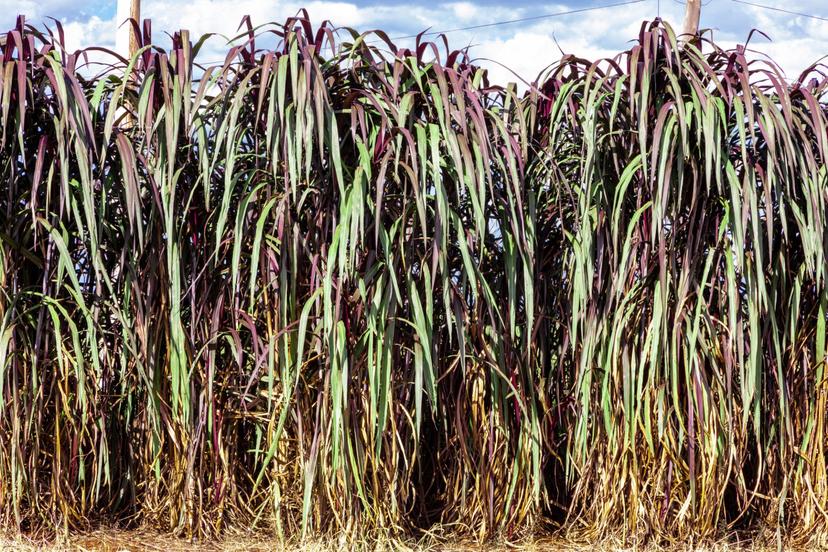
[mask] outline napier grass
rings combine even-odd
[[[158,47],[145,23],[139,54],[129,61],[99,50],[66,52],[60,28],[29,28],[21,18],[0,53],[0,523],[19,532],[83,530],[102,524],[151,527],[193,539],[249,528],[295,544],[334,534],[369,539],[439,536],[480,541],[550,534],[588,541],[612,536],[626,543],[717,542],[743,532],[789,543],[822,544],[828,528],[826,330],[828,71],[819,65],[788,82],[770,60],[749,61],[743,48],[724,50],[704,38],[682,47],[669,26],[646,23],[630,50],[596,64],[569,57],[555,61],[525,93],[493,85],[462,51],[419,39],[415,50],[398,49],[382,34],[312,26],[305,16],[243,32],[222,65],[200,66],[198,42],[182,31]]]

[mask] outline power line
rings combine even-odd
[[[734,2],[748,5],[765,9],[784,13],[794,15],[810,18],[823,21],[828,21],[828,17],[824,17],[810,14],[787,10],[785,9],[759,4],[743,0],[731,0]]]
[[[640,3],[648,0],[627,0],[629,1],[620,2],[598,6],[589,7],[559,12],[528,17],[482,24],[465,27],[455,28],[437,31],[432,31],[421,33],[424,36],[436,35],[487,28],[503,25],[527,22],[580,13]],[[421,36],[418,34],[394,37],[389,40],[400,40],[414,38]]]

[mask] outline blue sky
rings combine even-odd
[[[156,42],[165,43],[161,32],[187,28],[196,36],[210,31],[233,36],[242,16],[250,14],[255,24],[283,20],[305,6],[315,22],[330,18],[336,24],[366,30],[379,27],[394,36],[413,34],[429,27],[434,30],[469,26],[613,3],[620,0],[571,0],[552,3],[529,0],[506,2],[491,0],[471,0],[413,3],[409,0],[298,1],[294,0],[143,0],[143,17],[152,18]],[[506,64],[522,77],[530,81],[547,65],[560,57],[560,51],[593,58],[611,55],[625,48],[636,35],[642,20],[654,18],[658,14],[679,28],[684,8],[681,0],[646,0],[636,4],[535,21],[449,34],[450,43],[456,47],[471,45],[471,54],[491,69],[495,81],[515,80],[500,64]],[[757,53],[770,55],[780,64],[790,78],[795,78],[804,67],[828,53],[828,22],[771,11],[726,0],[707,0],[702,12],[701,27],[714,29],[714,39],[727,46],[743,43],[751,29],[757,28],[769,35],[772,41],[755,36],[750,45]],[[116,47],[117,0],[0,0],[0,28],[12,27],[16,13],[24,13],[32,23],[42,24],[48,15],[64,22],[70,49],[93,44]],[[759,3],[828,18],[828,3],[823,0],[749,0]],[[208,44],[204,56],[222,58],[223,40],[215,37]]]

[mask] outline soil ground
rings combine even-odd
[[[600,552],[631,551],[654,552],[659,550],[697,552],[733,552],[747,550],[758,550],[770,552],[770,547],[733,544],[720,544],[702,547],[678,546],[667,549],[648,546],[632,548],[610,542],[592,545],[575,544],[557,539],[544,539],[519,543],[482,546],[478,544],[461,542],[447,543],[443,542],[419,543],[394,542],[365,544],[330,541],[291,546],[253,536],[230,536],[219,542],[205,543],[192,543],[153,532],[140,530],[124,531],[99,531],[75,535],[55,541],[39,540],[21,537],[0,537],[0,551],[12,550],[24,552],[33,551],[55,552],[59,551],[86,552],[124,552],[128,551],[169,552],[206,552],[279,551],[296,550],[302,552],[330,552],[342,550],[369,551],[398,551],[419,550],[457,552],[479,551],[484,552],[523,550],[531,552],[550,551],[575,552]]]

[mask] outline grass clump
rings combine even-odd
[[[19,25],[8,33],[0,62],[0,285],[0,520],[17,530],[80,529],[102,521],[153,526],[190,539],[246,527],[270,531],[288,543],[333,534],[402,538],[430,530],[480,541],[551,532],[592,540],[612,536],[625,543],[714,541],[738,531],[764,531],[780,541],[822,543],[826,527],[826,219],[828,143],[825,70],[817,65],[790,84],[771,61],[748,61],[743,47],[725,51],[707,39],[681,47],[668,25],[647,22],[630,50],[596,64],[569,56],[553,63],[526,93],[492,84],[464,53],[419,40],[413,50],[326,25],[314,28],[305,16],[243,33],[221,66],[201,67],[197,58],[203,42],[177,32],[166,49],[153,44],[147,23],[140,52],[130,61],[110,55],[111,65],[93,76],[82,52],[66,52],[60,33]]]

